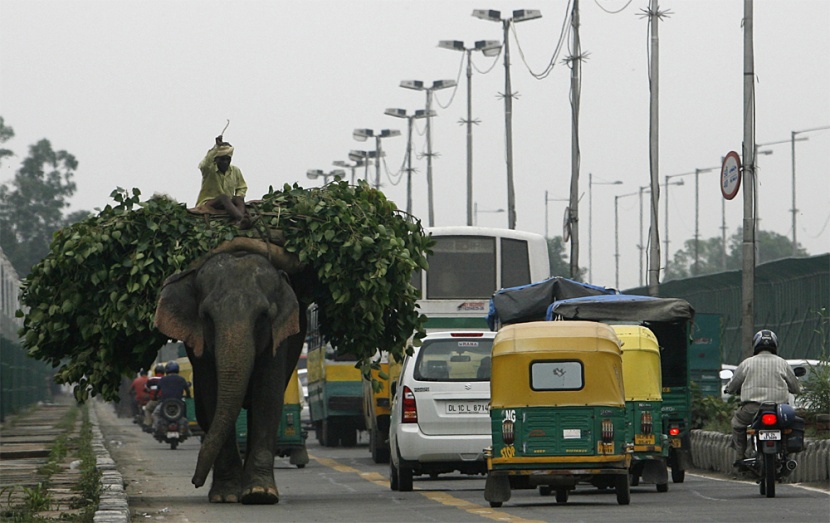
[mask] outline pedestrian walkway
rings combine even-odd
[[[101,495],[94,521],[98,523],[129,522],[129,511],[123,489],[123,481],[105,447],[98,425],[94,399],[80,409],[71,395],[57,395],[52,403],[39,403],[8,417],[0,427],[0,519],[20,520],[20,514],[43,521],[58,520],[74,517],[86,510],[78,501],[83,499],[83,481],[90,481],[83,476],[78,444],[81,440],[84,410],[88,410],[92,433],[91,447],[100,477]]]

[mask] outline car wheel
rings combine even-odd
[[[408,492],[413,490],[413,476],[414,474],[413,469],[400,465],[398,468],[398,483],[399,491],[404,492]]]
[[[390,460],[390,489],[393,491],[398,491],[399,489],[398,475],[398,471],[391,459]]]

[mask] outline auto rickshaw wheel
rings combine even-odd
[[[630,490],[628,474],[620,474],[615,477],[615,489],[618,505],[626,505],[630,504]]]
[[[569,495],[569,490],[566,488],[559,488],[557,489],[556,490],[556,499],[557,503],[565,503],[568,501]]]
[[[668,483],[658,484],[656,486],[657,492],[659,492],[664,493],[668,491],[669,488]]]
[[[672,467],[671,471],[672,483],[683,483],[685,478],[685,470],[681,469],[677,467]]]
[[[631,474],[630,477],[630,486],[638,486],[639,484],[639,480],[640,480],[639,476],[635,474]]]

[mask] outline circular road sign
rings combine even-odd
[[[738,153],[734,151],[730,151],[725,157],[722,164],[721,175],[721,190],[725,199],[730,200],[736,196],[740,188],[741,180],[741,161]]]

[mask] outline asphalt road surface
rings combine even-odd
[[[536,490],[519,490],[500,508],[493,510],[483,498],[484,476],[443,475],[431,480],[428,476],[415,477],[413,493],[390,491],[388,480],[389,466],[372,463],[366,434],[353,448],[327,448],[319,446],[312,431],[307,441],[310,463],[302,469],[289,465],[287,458],[275,459],[275,471],[280,497],[278,505],[248,506],[237,504],[210,504],[207,499],[209,480],[205,487],[196,490],[190,482],[199,448],[199,439],[189,439],[174,450],[156,441],[128,419],[116,417],[111,407],[98,403],[99,420],[108,448],[126,482],[132,522],[160,521],[180,523],[304,521],[333,522],[421,522],[450,521],[459,523],[495,521],[513,523],[556,521],[581,522],[611,521],[615,523],[657,521],[662,522],[829,522],[830,518],[830,492],[796,485],[778,485],[775,499],[762,498],[756,483],[687,473],[684,484],[670,484],[668,493],[658,493],[653,485],[643,484],[632,488],[631,505],[619,507],[612,489],[604,491],[588,486],[577,487],[566,504],[557,504],[553,496],[543,497]]]

